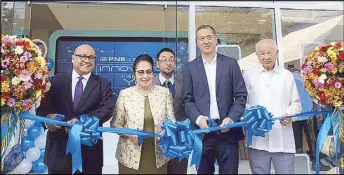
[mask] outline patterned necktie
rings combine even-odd
[[[74,109],[78,108],[77,107],[83,92],[83,85],[82,81],[83,77],[81,76],[77,78],[79,78],[79,79],[75,87],[74,100]]]

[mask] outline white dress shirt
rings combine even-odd
[[[163,74],[159,73],[159,80],[162,85],[166,80],[167,79],[163,76],[161,75]],[[174,76],[173,73],[169,80],[169,83],[170,81],[173,86],[174,82]]]
[[[276,65],[272,71],[266,71],[261,64],[260,66],[254,67],[244,71],[243,75],[248,92],[247,107],[258,105],[263,106],[275,117],[280,117],[284,114],[293,115],[297,114],[301,112],[301,103],[294,78],[291,72]],[[251,148],[270,152],[274,152],[295,153],[295,144],[293,130],[291,123],[283,127],[277,119],[274,123],[271,131],[265,134],[265,137],[259,137],[253,136]]]
[[[210,113],[208,117],[215,120],[216,119],[220,119],[217,101],[216,98],[216,68],[217,54],[215,54],[215,56],[211,62],[209,63],[202,57],[205,70],[208,83],[209,90],[210,96]],[[196,124],[199,125],[200,116],[199,116],[196,121]]]
[[[73,68],[72,75],[72,98],[74,103],[74,99],[75,89],[76,85],[79,79],[79,75],[80,76]],[[91,75],[91,73],[81,76],[83,77],[82,81],[83,85],[83,90],[84,92],[87,82]]]

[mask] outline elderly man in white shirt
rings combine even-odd
[[[248,92],[247,107],[258,105],[263,106],[275,117],[294,115],[301,112],[301,104],[295,81],[291,72],[276,65],[276,60],[278,56],[278,49],[274,40],[270,39],[263,39],[256,44],[256,53],[261,65],[249,69],[244,71],[243,75]],[[283,120],[275,121],[271,131],[265,134],[265,137],[252,137],[252,144],[249,148],[248,153],[251,170],[253,174],[270,174],[271,162],[272,160],[276,174],[293,174],[294,172],[295,144],[292,125],[292,119],[285,119]]]

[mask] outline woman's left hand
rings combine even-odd
[[[160,141],[160,138],[162,137],[156,137],[157,143],[161,142]],[[160,136],[164,134],[164,129],[160,134]]]

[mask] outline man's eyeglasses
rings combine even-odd
[[[141,70],[135,71],[141,76],[143,76],[145,72],[148,76],[149,76],[153,75],[153,71],[149,69],[150,70],[143,71],[145,70]]]
[[[160,62],[165,64],[170,63],[174,63],[175,61],[175,59],[165,59],[161,60],[157,60]]]
[[[85,61],[87,59],[90,61],[94,61],[96,57],[97,56],[91,55],[87,56],[89,55],[79,54],[74,54],[74,56],[76,56],[80,58],[80,60]]]

